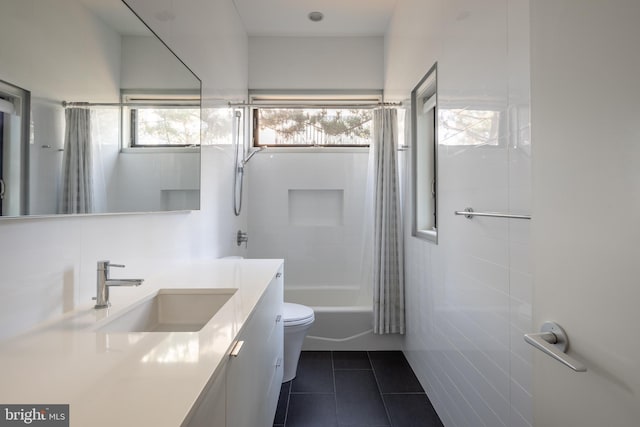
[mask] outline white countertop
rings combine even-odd
[[[90,301],[57,320],[45,324],[25,334],[4,342],[0,346],[0,404],[70,404],[70,426],[83,427],[132,426],[177,427],[183,422],[203,389],[229,352],[231,344],[270,282],[282,264],[282,260],[213,260],[186,263],[171,267],[170,271],[155,270],[153,276],[149,275],[140,287],[111,288],[111,308],[96,311]],[[96,326],[161,288],[235,288],[239,289],[218,313],[198,332],[105,333],[92,331]]]

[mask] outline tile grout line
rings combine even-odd
[[[382,395],[426,395],[426,392],[385,392],[383,393],[381,392]]]
[[[328,392],[292,392],[294,393],[290,393],[291,396],[291,394],[296,395],[327,395],[334,394],[336,393]]]
[[[285,406],[285,413],[284,418],[283,427],[286,427],[290,402],[291,392],[293,384],[293,378],[289,383],[287,397],[287,402]]]
[[[338,410],[337,391],[335,373],[334,351],[330,351],[331,360],[332,376],[333,382],[334,400],[335,416],[336,426],[339,426],[338,413],[337,408]]]
[[[373,363],[371,359],[370,352],[368,351],[366,352],[376,384],[385,412],[390,427],[393,427],[392,421],[383,395]]]

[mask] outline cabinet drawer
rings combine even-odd
[[[226,427],[226,366],[224,366],[217,374],[212,383],[207,385],[187,420],[183,426],[190,427]]]
[[[283,290],[280,278],[274,278],[260,300],[253,314],[249,320],[250,323],[258,323],[264,328],[262,338],[269,338],[272,334],[276,327],[282,327],[283,323],[282,315],[283,305]]]
[[[273,421],[277,407],[282,382],[284,367],[283,351],[276,356],[273,367],[272,375],[266,397],[263,401],[263,406],[261,410],[264,419]]]

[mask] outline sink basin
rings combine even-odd
[[[96,329],[100,332],[196,332],[203,328],[209,321],[235,293],[237,289],[221,289],[162,289],[150,297],[134,305]]]

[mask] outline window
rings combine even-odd
[[[298,94],[294,96],[290,95],[283,96],[252,97],[252,103],[257,106],[252,109],[253,146],[308,147],[318,146],[327,147],[368,147],[372,136],[373,113],[370,105],[380,101],[379,95],[363,96],[333,96],[325,94],[321,96],[315,95],[307,96]]]
[[[176,147],[199,146],[201,133],[200,102],[200,95],[188,93],[151,93],[144,94],[129,94],[123,95],[122,100],[124,105],[123,110],[124,134],[128,136],[125,140],[129,147],[135,148],[154,147]]]
[[[418,84],[411,93],[412,131],[412,154],[413,166],[412,170],[413,186],[413,212],[412,235],[437,243],[437,156],[438,134],[437,81],[436,70],[438,64],[434,65]]]

